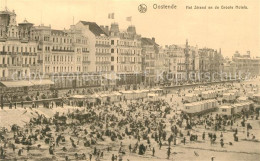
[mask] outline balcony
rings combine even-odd
[[[100,53],[96,52],[96,55],[110,55],[112,53]]]
[[[82,53],[89,53],[89,51],[82,51]]]
[[[29,41],[29,39],[27,38],[24,38],[20,39],[20,42],[23,43],[28,43]]]
[[[29,64],[23,64],[22,67],[29,67]]]
[[[7,64],[0,64],[0,67],[5,68],[7,67]]]
[[[6,55],[8,53],[4,51],[1,51],[0,54],[2,55]]]
[[[0,37],[0,42],[6,42],[7,38],[5,37]]]
[[[38,60],[37,63],[43,63],[43,60]]]
[[[64,50],[56,49],[52,49],[53,52],[74,52],[74,50]]]
[[[96,62],[96,64],[111,64],[111,62],[109,61],[102,61],[100,62]]]
[[[90,61],[84,61],[81,63],[86,64],[90,64]]]
[[[110,45],[104,44],[95,44],[95,47],[110,47]]]

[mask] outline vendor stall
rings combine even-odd
[[[110,93],[108,96],[109,103],[110,102],[117,102],[121,101],[121,96],[122,94],[118,92],[112,92],[114,93]]]
[[[155,93],[148,93],[148,100],[151,101],[158,101],[159,99],[159,94]]]
[[[151,89],[150,92],[155,93],[161,95],[163,95],[163,89],[157,88],[155,89]]]
[[[135,99],[135,93],[132,91],[121,91],[122,95],[123,98],[128,100],[132,100]]]

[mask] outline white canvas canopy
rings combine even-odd
[[[158,101],[159,99],[158,95],[159,97],[159,95],[155,93],[148,93],[147,97],[148,95],[148,100],[151,101]]]
[[[78,99],[83,99],[88,98],[84,95],[74,95],[72,96],[71,97],[71,98]]]

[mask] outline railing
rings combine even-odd
[[[74,50],[64,50],[56,49],[52,49],[52,51],[59,52],[74,52]]]

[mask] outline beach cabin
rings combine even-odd
[[[211,99],[215,98],[217,94],[215,90],[210,90],[208,91],[204,91],[201,93],[201,97],[204,99]]]
[[[234,107],[230,106],[222,106],[220,107],[219,107],[218,111],[220,115],[222,115],[231,116],[234,112]]]
[[[235,90],[229,90],[228,93],[234,93],[236,97],[237,96],[239,95],[239,91],[234,89]]]
[[[202,93],[202,89],[198,88],[194,89],[194,94],[196,94],[200,95]]]
[[[79,107],[85,106],[85,101],[87,98],[87,96],[83,95],[74,95],[70,97],[70,99],[73,103],[73,105],[75,105]]]
[[[214,110],[218,105],[217,100],[215,99],[209,99],[211,100],[206,100],[195,102],[184,104],[184,108],[183,111],[189,114],[195,115],[196,114],[203,114]]]
[[[190,94],[186,94],[184,98],[184,101],[190,102],[194,102],[197,101],[198,97],[198,95],[196,94],[188,93]]]
[[[253,98],[255,94],[253,93],[255,92],[247,92],[246,96],[250,98]]]
[[[236,100],[241,103],[242,102],[247,102],[248,101],[248,97],[240,97]]]
[[[254,101],[257,101],[255,102],[260,103],[260,94],[254,94],[252,97]]]
[[[236,93],[224,93],[223,95],[223,99],[227,100],[228,101],[232,101],[236,99]]]

